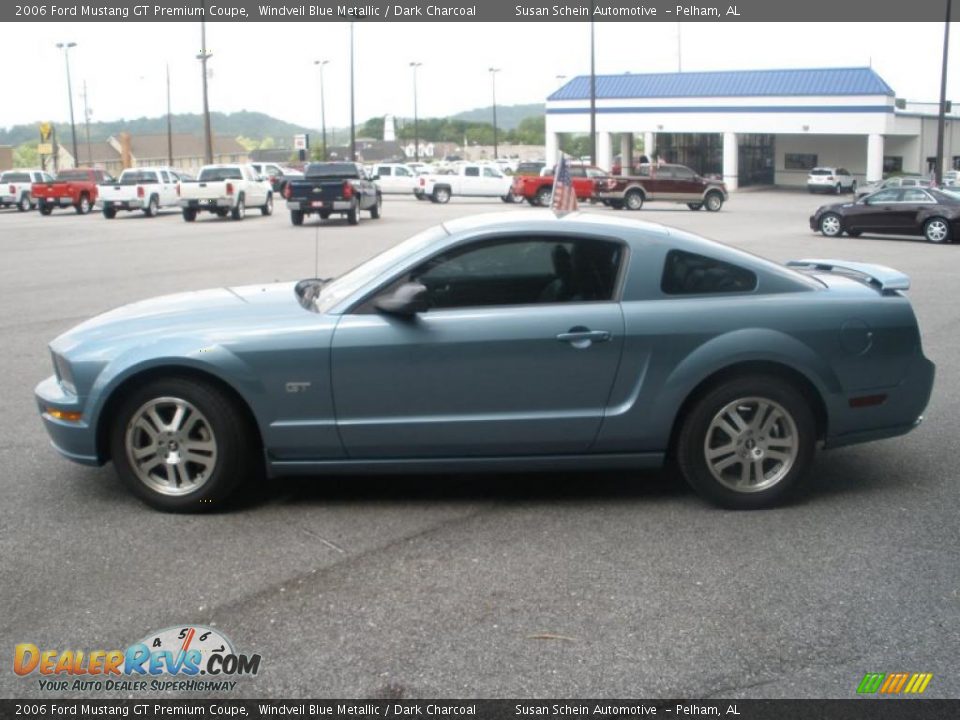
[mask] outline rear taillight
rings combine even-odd
[[[425,178],[421,177],[419,179],[419,184],[421,187],[425,187]]]
[[[144,188],[141,186],[137,186],[137,197],[142,199],[145,195]]]
[[[232,183],[228,182],[226,185],[226,194],[231,195],[235,194],[234,193],[234,187]]]
[[[354,189],[352,185],[349,181],[345,181],[343,185],[342,195],[344,199],[351,199],[354,193]]]
[[[9,193],[12,195],[16,193],[16,189],[14,185],[10,185],[9,188]]]
[[[283,195],[286,199],[290,199],[292,196],[292,189],[289,183],[284,186],[283,191]]]

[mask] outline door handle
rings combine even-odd
[[[592,330],[582,327],[574,327],[565,333],[561,333],[556,336],[557,340],[561,342],[566,342],[576,348],[581,349],[589,347],[594,343],[605,342],[611,340],[611,332],[603,330]]]

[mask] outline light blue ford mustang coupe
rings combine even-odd
[[[559,220],[546,211],[487,215],[452,221],[420,233],[338,278],[185,293],[136,303],[89,320],[52,341],[54,375],[35,388],[39,410],[56,449],[72,460],[93,465],[112,460],[124,483],[151,506],[172,512],[216,508],[241,482],[266,475],[657,467],[670,458],[697,492],[725,508],[757,508],[778,503],[801,482],[817,446],[833,447],[905,434],[919,423],[933,387],[934,365],[923,356],[917,322],[907,297],[908,277],[886,267],[820,259],[781,265],[660,225],[576,212]]]

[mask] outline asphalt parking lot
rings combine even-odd
[[[939,365],[936,387],[923,426],[906,437],[819,454],[806,492],[790,507],[751,513],[724,512],[707,506],[680,482],[658,473],[344,478],[276,481],[233,512],[198,517],[159,514],[123,491],[111,468],[85,468],[62,460],[49,446],[31,394],[35,384],[52,372],[46,342],[76,323],[118,305],[169,292],[313,276],[315,259],[321,276],[335,275],[430,224],[472,212],[532,212],[528,206],[456,199],[444,206],[388,196],[382,219],[350,227],[340,219],[292,228],[285,211],[235,222],[207,216],[189,225],[171,210],[152,220],[132,213],[107,222],[98,214],[0,212],[0,301],[4,357],[0,382],[0,608],[2,697],[61,697],[10,671],[13,645],[28,641],[48,649],[121,649],[158,629],[189,622],[216,626],[242,651],[262,654],[261,674],[241,681],[235,697],[723,697],[728,698],[851,697],[865,672],[932,672],[926,697],[958,697],[960,646],[960,473],[956,467],[960,390],[960,313],[957,298],[960,246],[934,246],[917,239],[825,238],[808,230],[807,217],[820,200],[798,192],[742,192],[718,213],[690,212],[685,206],[651,205],[631,217],[678,226],[775,259],[838,257],[886,264],[909,273],[926,355]]]

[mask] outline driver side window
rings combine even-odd
[[[886,189],[873,194],[867,198],[867,204],[878,204],[898,201],[902,191],[897,189]]]

